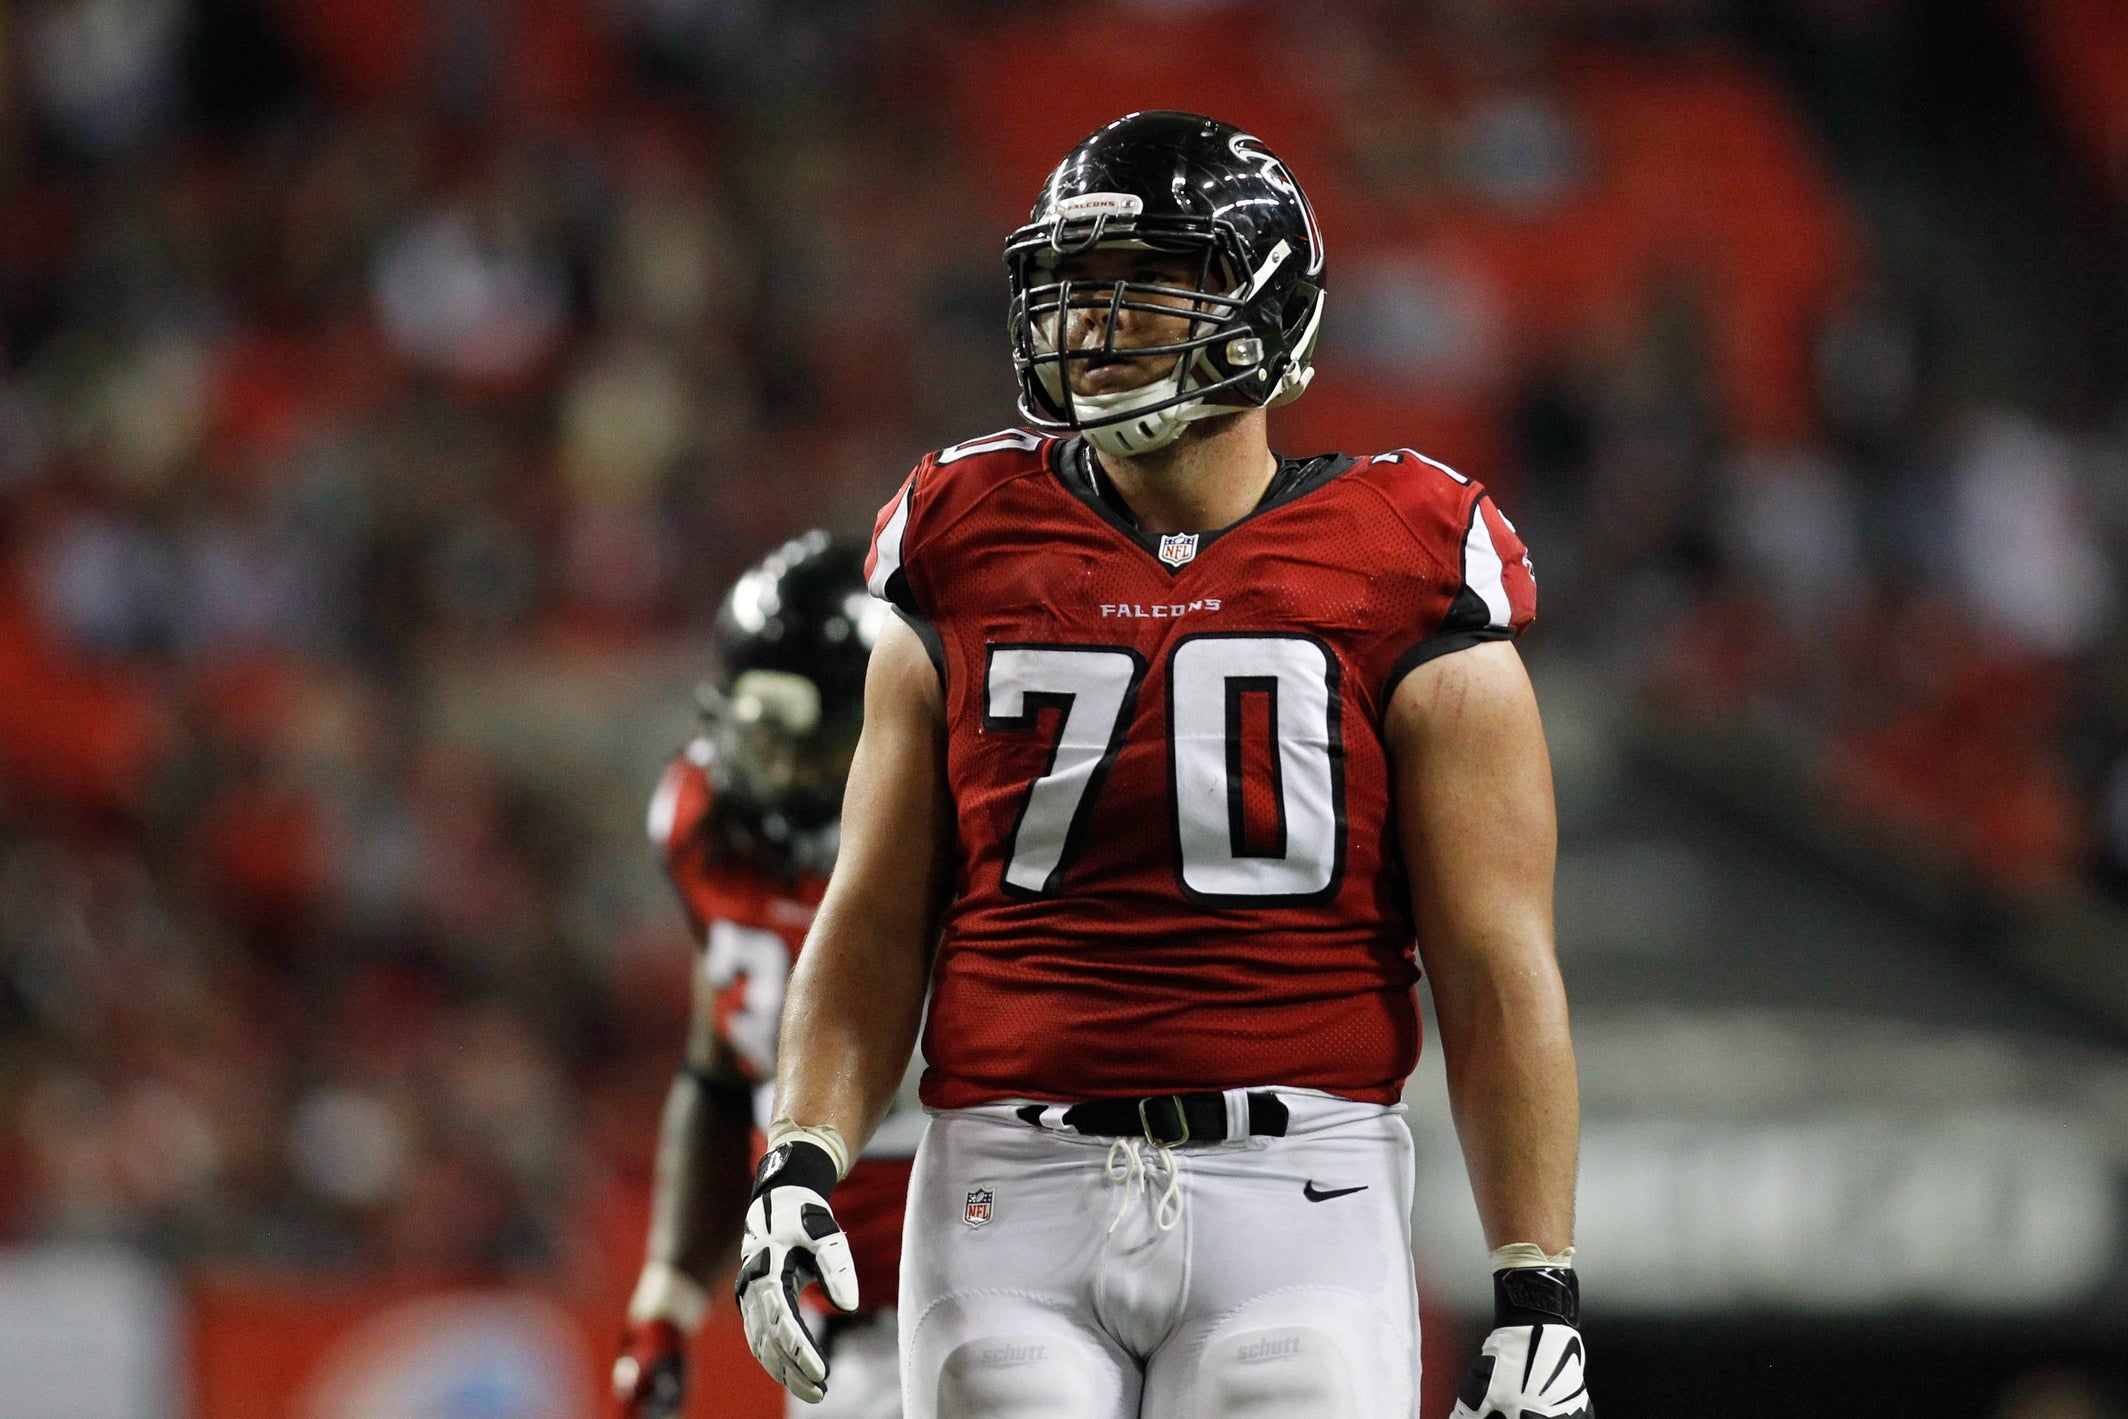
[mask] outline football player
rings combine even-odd
[[[647,1261],[631,1302],[613,1382],[627,1419],[662,1419],[682,1412],[686,1340],[701,1320],[712,1278],[732,1268],[775,1071],[778,1021],[791,964],[836,857],[840,801],[859,725],[866,660],[890,611],[865,592],[862,547],[812,532],[784,545],[739,579],[725,599],[717,625],[722,677],[702,690],[703,729],[664,773],[650,807],[649,826],[701,948],[686,1057],[667,1097],[657,1158]],[[836,1195],[851,1255],[868,1279],[867,1308],[813,1330],[839,1368],[835,1400],[820,1411],[844,1419],[892,1419],[900,1413],[893,1302],[905,1187],[917,1128],[884,1128]]]
[[[838,1305],[873,1283],[841,1239],[842,1176],[900,1079],[930,989],[922,1099],[934,1112],[911,1178],[901,1291],[904,1402],[911,1419],[1256,1415],[1303,1419],[1411,1419],[1417,1403],[1417,1308],[1409,1233],[1413,1161],[1400,1093],[1420,1047],[1415,981],[1430,973],[1452,1106],[1495,1269],[1496,1324],[1461,1391],[1457,1414],[1552,1419],[1589,1414],[1570,1240],[1579,1106],[1565,1001],[1550,934],[1555,818],[1538,708],[1512,640],[1533,617],[1535,582],[1516,530],[1472,480],[1411,450],[1284,459],[1269,449],[1265,409],[1302,394],[1325,306],[1323,238],[1293,174],[1253,136],[1197,115],[1141,112],[1106,125],[1067,155],[1006,247],[1012,346],[1027,424],[926,456],[881,513],[868,563],[869,587],[898,611],[873,653],[838,862],[786,1000],[776,1118],[748,1211],[738,1292],[754,1353],[796,1394],[839,1385],[790,1299],[815,1274]]]

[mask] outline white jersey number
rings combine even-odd
[[[717,920],[710,924],[701,968],[712,990],[723,992],[743,977],[745,982],[741,1006],[726,1019],[725,1039],[757,1081],[772,1081],[775,1076],[780,1016],[791,966],[791,951],[783,937],[774,931]]]
[[[1081,838],[1098,783],[1121,746],[1127,711],[1145,669],[1141,657],[1127,649],[992,645],[988,654],[986,730],[1032,732],[1039,709],[1061,709],[1061,722],[1048,770],[1033,782],[1022,805],[1004,875],[1006,885],[1036,895],[1052,890]]]
[[[1182,881],[1194,895],[1211,898],[1298,898],[1323,893],[1335,883],[1341,861],[1343,789],[1335,658],[1322,643],[1305,637],[1204,635],[1178,643],[1170,659],[1170,735]],[[1276,828],[1271,846],[1246,845],[1243,771],[1244,697],[1254,693],[1265,701]]]
[[[1181,639],[1169,656],[1168,744],[1180,884],[1193,897],[1238,906],[1320,898],[1336,890],[1346,848],[1337,662],[1328,647],[1306,636],[1206,634]],[[988,659],[985,728],[994,732],[1033,732],[1041,708],[1062,711],[1049,768],[1030,785],[1013,833],[1003,883],[1022,894],[1050,894],[1075,856],[1102,779],[1120,749],[1145,663],[1130,649],[993,645]],[[1245,702],[1261,696],[1274,823],[1251,842],[1245,819]]]

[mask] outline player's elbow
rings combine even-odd
[[[1478,947],[1427,952],[1424,960],[1444,1032],[1457,1027],[1506,1026],[1524,1030],[1565,1031],[1567,1019],[1566,993],[1548,931],[1531,928],[1499,931]]]

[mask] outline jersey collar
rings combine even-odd
[[[1084,438],[1076,436],[1051,445],[1051,469],[1064,488],[1127,539],[1154,558],[1172,576],[1183,569],[1159,560],[1160,534],[1146,532],[1139,525]],[[1349,455],[1330,453],[1306,459],[1282,459],[1257,506],[1226,527],[1198,532],[1198,556],[1220,537],[1256,517],[1290,503],[1335,479],[1358,461]]]

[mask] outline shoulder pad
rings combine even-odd
[[[928,618],[908,574],[933,530],[949,523],[1001,482],[1044,467],[1055,438],[1017,427],[986,435],[926,455],[879,512],[864,566],[868,591],[911,615]]]
[[[1517,530],[1476,482],[1447,465],[1407,448],[1371,456],[1361,471],[1386,498],[1418,544],[1420,552],[1437,567],[1454,590],[1454,608],[1442,630],[1489,632],[1496,636],[1518,635],[1534,618],[1536,590],[1533,566]]]

